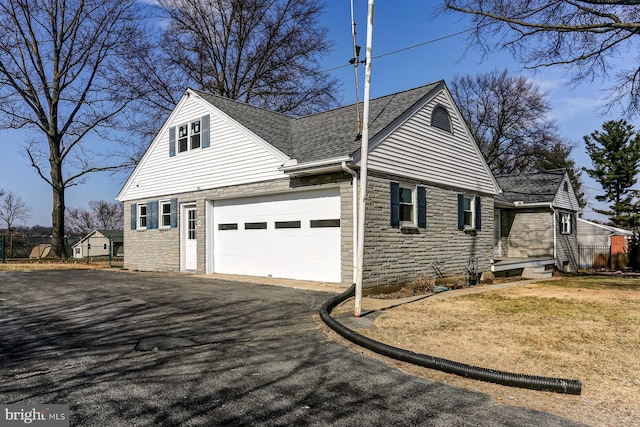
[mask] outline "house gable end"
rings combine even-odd
[[[389,126],[374,136],[370,146],[369,165],[371,169],[432,183],[450,186],[475,192],[489,194],[498,194],[500,189],[443,81],[442,81]],[[439,126],[432,126],[431,114],[435,108],[444,108],[448,111],[451,127],[451,133]]]
[[[187,90],[172,112],[117,196],[117,200],[121,201],[161,196],[211,188],[282,178],[284,174],[278,169],[289,157],[193,91]],[[208,143],[175,152],[171,138],[177,127],[183,126],[188,129],[195,122],[208,124],[209,131]]]

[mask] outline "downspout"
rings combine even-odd
[[[353,276],[352,283],[355,283],[357,279],[358,259],[358,226],[357,228],[358,220],[358,177],[357,173],[347,166],[344,160],[341,164],[343,170],[352,176],[352,247],[353,259],[352,263],[353,267]]]
[[[550,204],[550,208],[552,212],[553,216],[552,222],[553,224],[553,256],[555,260],[556,266],[560,271],[560,266],[558,265],[557,248],[557,225],[558,221],[557,217],[557,213],[552,204]]]

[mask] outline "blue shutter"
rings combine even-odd
[[[201,134],[202,142],[201,147],[204,148],[210,147],[210,115],[206,115],[201,118]]]
[[[170,157],[175,156],[176,154],[176,127],[171,127],[169,130],[169,153]]]
[[[417,204],[418,212],[417,223],[418,227],[422,228],[426,228],[426,212],[427,208],[426,199],[426,188],[422,186],[417,186]]]
[[[137,205],[136,203],[132,203],[131,206],[131,230],[136,230],[137,226]]]
[[[399,183],[395,182],[390,182],[390,226],[399,226],[400,222],[400,188]]]
[[[475,210],[474,208],[475,214],[475,229],[477,230],[481,230],[481,225],[482,221],[481,214],[481,199],[478,195],[474,198],[475,202]]]
[[[460,230],[464,230],[464,195],[462,194],[458,194],[457,197],[457,204],[458,202],[457,211],[457,215],[458,229]]]
[[[159,201],[152,201],[147,204],[147,228],[152,229],[157,229],[159,224],[159,220],[158,216],[159,212]]]
[[[177,198],[172,198],[170,201],[170,226],[171,228],[175,228],[177,227],[178,219],[178,202]]]

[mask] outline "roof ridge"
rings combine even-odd
[[[516,173],[510,174],[496,175],[496,178],[509,177],[517,177],[527,175],[535,175],[552,174],[556,175],[555,171],[556,172],[562,172],[566,174],[567,170],[563,168],[556,168],[556,169],[528,172]]]
[[[379,96],[371,99],[373,101],[378,101],[387,98],[399,95],[405,93],[419,90],[424,88],[428,86],[435,86],[440,83],[445,81],[443,80],[438,80],[438,81],[407,89],[384,95]],[[352,108],[356,105],[362,105],[365,101],[360,101],[340,106],[326,110],[312,113],[303,116],[295,117],[293,118],[296,120],[302,119],[317,115],[331,112],[335,112],[341,109]]]
[[[274,114],[280,115],[293,120],[297,117],[281,112],[272,110],[264,107],[260,107],[252,104],[235,99],[216,94],[211,93],[191,88],[187,88],[190,90],[200,95],[210,96],[226,101],[235,103],[244,107],[249,107],[258,110],[263,111]]]

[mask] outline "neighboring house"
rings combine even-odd
[[[577,234],[578,244],[584,246],[610,246],[612,253],[626,252],[627,245],[627,241],[633,239],[633,232],[631,231],[590,221],[584,219],[578,218],[577,225]]]
[[[358,110],[354,105],[296,118],[188,88],[116,198],[124,203],[126,223],[124,238],[127,246],[124,267],[135,270],[239,274],[335,282],[347,286],[354,282],[356,259],[356,222],[361,140],[356,127]],[[464,274],[470,258],[476,260],[479,272],[490,270],[493,247],[493,223],[494,197],[500,190],[443,81],[375,99],[370,102],[369,147],[364,266],[364,286],[394,284],[411,281],[419,273],[427,276]]]
[[[495,198],[494,228],[495,258],[493,271],[502,271],[514,266],[537,267],[543,271],[545,266],[554,265],[561,271],[578,271],[578,248],[576,223],[579,206],[567,172],[563,169],[555,170],[495,177],[503,192]]]
[[[123,256],[123,230],[94,230],[80,240],[71,247],[71,253],[74,258],[81,258],[101,256],[109,256],[110,252],[114,256]]]
[[[579,268],[601,268],[605,267],[612,268],[622,268],[620,261],[625,260],[614,255],[627,253],[628,244],[635,234],[631,231],[611,226],[601,224],[578,218],[577,225],[577,237],[579,248]],[[626,259],[623,264],[626,266]]]

